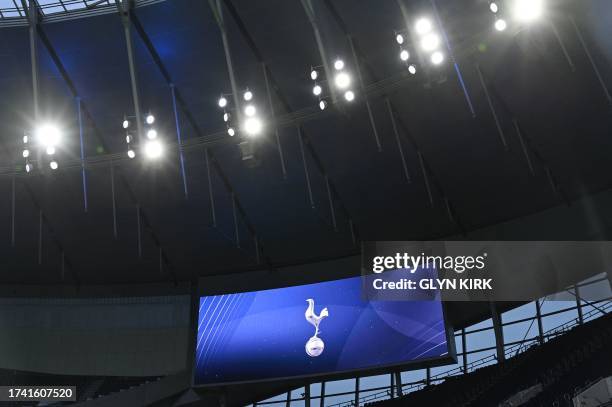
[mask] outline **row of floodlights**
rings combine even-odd
[[[512,0],[510,6],[514,19],[520,22],[528,23],[536,20],[542,16],[544,9],[544,0]],[[505,15],[505,4],[500,2],[490,1],[489,4],[489,9],[493,14],[495,18],[494,26],[497,31],[505,31],[508,25]]]
[[[237,113],[232,110],[227,97],[232,95],[230,94],[222,94],[218,101],[218,105],[223,111],[223,119],[226,125],[228,135],[234,137],[237,133],[237,129],[242,131],[247,137],[256,137],[262,132],[263,124],[257,113],[257,109],[254,104],[253,98],[254,98],[253,92],[247,88],[243,93],[243,99],[246,104],[243,109],[244,118],[242,126],[233,120],[233,113]],[[233,109],[240,109],[240,106],[237,106]]]
[[[154,126],[155,122],[155,116],[149,112],[144,118],[144,123],[145,125],[144,132],[146,139],[143,145],[142,150],[146,158],[154,160],[160,158],[163,153],[163,147],[162,143],[158,137],[158,133]],[[125,131],[125,139],[127,146],[127,154],[130,159],[136,158],[136,152],[134,144],[135,140],[131,130],[133,117],[129,117],[125,116],[123,121],[122,126]]]
[[[45,123],[35,129],[33,140],[31,138],[31,134],[25,133],[22,139],[24,146],[24,148],[21,154],[25,161],[25,168],[28,173],[33,169],[33,164],[30,159],[33,150],[40,149],[49,157],[49,166],[52,170],[56,170],[59,166],[58,162],[55,156],[57,148],[61,141],[62,135],[58,127],[49,123]]]
[[[352,83],[351,75],[347,72],[344,61],[341,59],[336,59],[333,64],[334,71],[333,78],[333,85],[335,89],[342,93],[344,100],[351,103],[355,98],[355,94],[351,87]],[[314,84],[312,90],[313,94],[319,99],[319,107],[321,110],[325,110],[328,104],[327,98],[331,95],[325,95],[322,85],[326,82],[326,78],[324,78],[325,71],[321,69],[323,67],[320,66],[316,67],[312,67],[311,70],[310,77]]]
[[[421,52],[428,54],[429,60],[433,65],[440,65],[444,61],[445,56],[441,49],[442,42],[439,34],[436,30],[432,22],[429,18],[421,17],[415,23],[414,28],[414,32],[418,37]],[[411,56],[408,46],[408,42],[405,37],[408,33],[406,29],[405,31],[396,32],[395,40],[399,47],[399,57],[402,62],[406,64],[409,73],[416,74],[417,69],[415,64],[410,62]]]

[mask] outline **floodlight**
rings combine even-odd
[[[131,143],[132,139],[132,136],[128,134],[127,136],[126,134],[126,142],[127,144]]]
[[[30,163],[26,163],[25,168],[26,172],[29,173],[32,169],[32,165]]]
[[[325,109],[327,106],[327,102],[325,100],[321,100],[319,103],[319,106],[320,110],[325,110]]]
[[[431,56],[431,61],[434,65],[438,65],[442,63],[444,60],[444,56],[442,52],[438,51],[435,51]]]
[[[45,147],[52,146],[56,146],[60,142],[61,136],[60,130],[54,125],[50,124],[42,124],[36,131],[36,136],[37,140],[41,145]]]
[[[127,129],[129,126],[129,121],[126,119],[124,119],[122,125],[124,129]]]
[[[145,147],[145,154],[147,158],[154,159],[159,158],[162,154],[163,151],[161,143],[157,140],[150,140],[146,142]]]
[[[420,35],[423,35],[429,32],[432,28],[432,24],[430,20],[426,18],[421,18],[416,22],[415,27],[416,32]]]
[[[135,154],[136,155],[134,150],[133,149],[129,149],[127,152],[128,157],[131,159],[135,158]]]
[[[315,85],[313,88],[313,93],[315,96],[319,96],[322,92],[322,89],[320,85]]]
[[[228,112],[224,113],[223,118],[224,122],[228,122],[229,121],[229,117],[230,117],[228,113],[226,113]]]
[[[337,59],[334,63],[334,68],[339,71],[343,69],[344,69],[344,64],[343,60],[339,59]]]
[[[440,41],[439,36],[434,33],[430,33],[426,35],[422,38],[421,44],[422,48],[426,51],[432,51],[438,48]]]
[[[226,98],[222,96],[218,101],[218,106],[222,108],[226,107],[228,102]]]
[[[406,50],[402,50],[400,53],[400,58],[402,61],[406,61],[408,60],[410,56],[408,51]]]
[[[499,31],[503,31],[507,28],[507,24],[505,20],[503,19],[497,19],[494,25],[496,30]]]
[[[52,170],[56,170],[58,168],[58,164],[56,160],[55,162],[54,160],[49,163],[50,167]]]
[[[408,68],[409,73],[414,75],[415,73],[416,75],[416,66],[412,64]]]
[[[27,135],[24,135],[23,138],[23,143],[26,144],[28,143],[29,139]]]
[[[22,155],[24,158],[28,158],[30,154],[30,151],[28,149],[24,149],[22,153]]]
[[[345,89],[350,85],[351,81],[350,76],[345,72],[340,72],[335,76],[335,80],[334,81],[336,86],[340,89]]]
[[[146,117],[146,123],[150,125],[154,123],[155,119],[155,117],[151,114],[149,113]]]
[[[247,89],[243,95],[244,100],[246,101],[250,101],[253,97],[253,95],[251,91],[248,90]]]
[[[497,13],[499,9],[497,4],[495,2],[491,2],[489,7],[491,11],[491,12],[496,13]]]
[[[146,135],[148,139],[152,140],[156,138],[157,138],[157,131],[155,129],[151,129],[147,131]]]
[[[233,137],[235,135],[235,131],[234,129],[230,127],[230,128],[227,129],[228,135]]]
[[[396,42],[401,45],[404,43],[404,38],[402,34],[397,34],[396,37]]]
[[[55,147],[51,146],[49,146],[46,148],[46,152],[48,155],[52,155],[55,154],[56,150]]]
[[[250,117],[245,121],[244,125],[244,129],[247,134],[247,135],[252,136],[258,135],[261,131],[263,126],[261,121],[256,117]]]
[[[251,105],[247,105],[244,110],[246,116],[251,117],[255,115],[256,114],[256,110],[255,106]]]
[[[317,71],[313,69],[311,72],[310,76],[312,80],[316,80],[318,77],[318,73]]]
[[[344,93],[344,99],[345,97],[346,101],[351,102],[354,100],[355,96],[354,92],[350,90],[349,90]]]
[[[541,16],[543,12],[543,0],[514,0],[514,14],[517,19],[521,21],[528,22],[535,20]]]

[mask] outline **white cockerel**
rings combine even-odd
[[[307,299],[308,304],[309,304],[307,309],[305,313],[305,317],[308,322],[312,324],[315,328],[315,338],[319,332],[319,325],[322,319],[329,316],[328,310],[326,307],[322,309],[319,315],[316,315],[314,311],[314,299]]]

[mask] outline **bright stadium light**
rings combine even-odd
[[[28,135],[24,135],[22,141],[23,139],[23,143],[26,144],[28,143],[29,139]]]
[[[421,44],[422,48],[426,51],[432,51],[438,48],[440,41],[439,36],[434,33],[430,33],[426,35],[422,38]]]
[[[154,123],[155,121],[155,117],[151,114],[149,113],[146,117],[146,123],[150,125]]]
[[[350,87],[351,80],[349,75],[345,72],[339,72],[335,77],[334,81],[336,86],[340,89],[346,89],[349,85]]]
[[[256,108],[252,105],[247,105],[245,108],[245,115],[249,117],[251,117],[255,115],[256,113]]]
[[[228,135],[232,137],[235,135],[235,130],[231,127],[227,129]]]
[[[404,42],[404,38],[402,34],[397,34],[396,37],[396,42],[400,45],[402,45]]]
[[[56,150],[54,146],[48,146],[46,149],[46,153],[49,155],[51,155],[55,154]]]
[[[30,154],[30,151],[28,149],[24,149],[22,153],[22,155],[24,158],[28,158]]]
[[[416,74],[416,66],[412,64],[408,67],[408,69],[409,73],[413,75]]]
[[[134,150],[132,149],[128,149],[127,154],[130,159],[136,158],[135,157],[136,155]]]
[[[514,14],[517,19],[524,22],[529,22],[533,21],[537,19],[542,15],[544,6],[543,0],[514,0]]]
[[[145,153],[146,157],[151,159],[155,159],[159,158],[162,154],[163,150],[161,143],[157,140],[150,140],[145,143]]]
[[[402,50],[400,53],[400,58],[402,61],[406,61],[408,60],[410,56],[408,51],[406,50]]]
[[[156,138],[157,138],[157,131],[155,129],[151,129],[147,131],[146,135],[148,139],[152,140]]]
[[[250,101],[253,97],[253,93],[249,90],[248,89],[244,92],[243,97],[245,101]]]
[[[344,93],[344,97],[346,101],[351,102],[354,100],[355,96],[354,92],[350,90],[349,90]]]
[[[122,125],[123,128],[126,129],[129,127],[129,121],[126,119],[124,119]]]
[[[225,114],[224,112],[223,118],[224,122],[228,122],[230,117],[229,115],[230,114],[226,112]]]
[[[416,22],[415,27],[416,32],[420,35],[423,35],[429,32],[432,28],[432,24],[430,20],[426,18],[421,18]]]
[[[317,71],[313,69],[311,72],[310,76],[313,81],[317,79],[318,77],[318,73]]]
[[[444,60],[444,56],[442,52],[438,51],[435,51],[431,56],[431,61],[434,65],[438,65],[442,63]]]
[[[57,161],[54,160],[49,163],[50,167],[52,170],[56,170],[58,167],[58,165]]]
[[[503,19],[497,19],[494,25],[496,30],[502,32],[500,31],[504,31],[507,27],[507,24],[505,20]]]
[[[334,63],[334,68],[339,71],[345,68],[343,67],[345,66],[343,60],[339,59],[337,59]]]
[[[227,102],[228,103],[226,98],[222,96],[218,101],[218,106],[222,108],[225,108],[227,106]]]
[[[263,127],[263,125],[261,121],[256,117],[250,117],[245,121],[244,126],[244,130],[248,136],[254,136],[258,135],[261,131]]]
[[[325,110],[325,109],[327,106],[327,102],[325,100],[321,100],[319,103],[319,106],[320,110]]]
[[[25,168],[26,172],[29,173],[32,169],[32,165],[30,163],[26,163]]]
[[[495,2],[491,2],[489,7],[491,11],[491,12],[496,13],[499,11],[499,7],[498,6]]]
[[[319,96],[322,92],[322,89],[320,85],[315,85],[313,88],[313,93],[315,96]]]
[[[61,133],[59,129],[55,125],[49,124],[42,124],[36,131],[36,138],[39,144],[46,148],[46,147],[58,145],[61,140]]]

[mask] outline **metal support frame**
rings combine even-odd
[[[130,77],[132,95],[136,119],[137,132],[139,141],[141,140],[143,135],[142,122],[138,85],[138,81],[134,58],[133,45],[130,26],[130,18],[131,6],[129,0],[121,0],[118,6],[124,30],[126,45]]]
[[[36,2],[35,0],[28,0],[28,4],[27,11],[28,9],[29,31],[30,54],[31,62],[32,81],[33,101],[33,118],[35,124],[39,119],[39,82],[38,59],[38,52],[36,32],[38,23],[38,12]],[[24,0],[22,2],[24,9],[26,9]]]
[[[506,139],[505,135],[498,116],[494,106],[485,80],[482,74],[479,64],[476,64],[475,67],[479,77],[481,85],[485,94],[489,108],[493,117],[500,139],[505,150],[508,151],[509,148]]]
[[[80,97],[76,97],[77,112],[78,120],[79,134],[80,148],[81,170],[82,179],[83,197],[84,211],[87,212],[88,210],[88,205],[87,182],[85,163],[84,142],[84,134],[82,118],[81,107],[81,101]]]
[[[396,392],[398,397],[402,397],[403,395],[403,387],[402,383],[401,372],[400,373],[399,371],[394,373],[395,377],[396,385]]]
[[[544,334],[542,317],[541,312],[541,307],[540,300],[536,299],[535,303],[536,309],[536,315],[538,330],[538,340],[540,344],[544,344]]]
[[[338,231],[336,218],[334,206],[329,182],[329,178],[326,174],[325,177],[325,181],[327,192],[329,202],[331,218],[332,218],[332,223],[334,231]]]
[[[504,341],[503,330],[502,326],[501,317],[494,302],[489,302],[491,313],[492,320],[496,346],[496,354],[498,362],[502,362],[505,361]]]
[[[579,289],[578,285],[574,285],[575,298],[579,324],[582,325],[584,322],[584,318],[582,308],[582,303]]]
[[[305,407],[310,407],[311,405],[310,400],[311,402],[310,387],[310,383],[306,383],[304,389],[305,387],[304,397]]]
[[[388,97],[384,99],[387,106],[393,130],[397,144],[401,159],[404,172],[406,178],[408,183],[411,183],[411,179],[409,171],[407,165],[403,149],[401,142],[400,136],[392,107]]]
[[[303,144],[301,126],[297,126],[297,133],[299,144],[303,165],[305,176],[307,186],[307,190],[310,204],[312,209],[315,209],[315,204],[314,200],[313,195],[307,163]],[[329,186],[329,180],[328,183]]]
[[[428,366],[426,369],[426,386],[432,385],[431,384],[431,370]]]
[[[360,385],[360,379],[361,378],[357,377],[355,379],[355,384],[354,403],[354,407],[359,407],[359,403]]]
[[[325,381],[321,382],[320,396],[320,400],[319,407],[324,407],[325,397]]]
[[[180,168],[185,198],[188,198],[188,190],[186,176],[185,168],[183,147],[182,142],[181,129],[179,117],[179,113],[177,109],[176,97],[174,84],[170,84],[173,110],[175,120],[177,139],[177,147],[179,158]]]
[[[328,58],[320,30],[317,21],[316,12],[311,0],[301,0],[301,3],[312,27],[319,53],[325,73],[330,94],[334,103],[337,99],[336,91],[333,85],[333,72],[330,67]]]
[[[466,340],[467,342],[467,336],[464,328],[461,329],[462,347],[462,363],[463,373],[467,373],[468,366],[467,357],[467,345]]]

